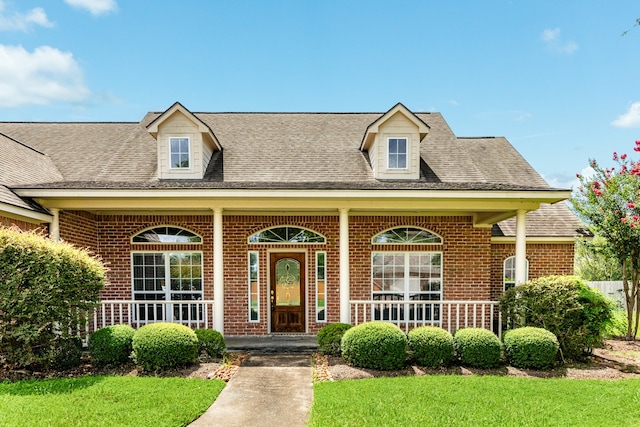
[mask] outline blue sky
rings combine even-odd
[[[192,111],[275,111],[384,112],[400,101],[413,111],[440,111],[458,136],[505,136],[553,186],[568,188],[592,157],[607,165],[613,151],[632,153],[635,140],[640,139],[640,27],[633,25],[640,16],[640,1],[551,0],[423,1],[326,0],[239,1],[193,0],[169,1],[133,0],[0,0],[0,121],[139,121],[147,111],[163,111],[177,100]]]

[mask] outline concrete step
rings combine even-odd
[[[310,354],[319,350],[316,335],[297,335],[273,334],[275,335],[257,336],[225,336],[228,351],[247,352],[254,354],[285,353],[306,354]]]

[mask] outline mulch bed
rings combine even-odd
[[[494,369],[478,369],[458,366],[434,369],[417,366],[408,366],[400,370],[381,371],[350,366],[339,357],[322,355],[318,353],[313,355],[315,381],[324,381],[384,377],[435,375],[492,375],[545,378],[604,379],[640,378],[640,341],[616,340],[608,340],[603,349],[594,349],[593,355],[586,364],[571,364],[546,371],[528,370],[505,366]],[[245,353],[229,353],[225,359],[213,359],[202,356],[198,364],[192,366],[172,369],[159,373],[142,371],[132,365],[115,368],[93,368],[87,356],[79,367],[62,371],[9,370],[0,368],[0,380],[14,381],[28,379],[71,378],[87,375],[113,375],[175,377],[229,380],[249,355]]]
[[[244,360],[249,356],[245,353],[230,353],[223,359],[213,359],[205,356],[201,356],[198,364],[190,366],[166,370],[159,373],[151,372],[145,372],[132,364],[122,366],[114,368],[101,368],[92,366],[88,356],[83,357],[83,361],[79,367],[60,371],[52,370],[47,371],[27,370],[9,370],[0,368],[0,382],[4,380],[13,381],[33,379],[72,378],[90,375],[148,376],[169,377],[177,377],[207,379],[219,379],[227,382],[235,373]]]
[[[630,378],[640,378],[640,341],[608,340],[604,348],[594,350],[594,354],[585,364],[573,363],[546,371],[527,369],[520,369],[509,366],[504,366],[494,369],[481,369],[456,366],[436,369],[417,366],[409,366],[400,370],[384,371],[354,367],[348,364],[338,357],[318,354],[314,355],[314,381],[331,381],[336,380],[407,376],[438,375],[490,375],[541,378],[596,379],[611,380]]]

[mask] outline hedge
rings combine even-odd
[[[34,232],[28,232],[0,227],[0,313],[0,363],[10,368],[22,368],[27,367],[48,368],[56,355],[56,338],[72,336],[78,326],[86,323],[87,316],[96,306],[105,278],[105,269],[101,262],[91,256],[87,251],[62,242],[54,242]]]

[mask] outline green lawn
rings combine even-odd
[[[640,426],[640,379],[614,381],[592,380],[539,379],[487,376],[426,376],[418,377],[384,378],[316,383],[310,426],[586,426]]]
[[[216,398],[224,386],[224,382],[217,380],[207,380],[174,378],[99,376],[88,376],[74,379],[33,380],[10,383],[0,383],[0,426],[141,426],[185,426],[205,411]]]

